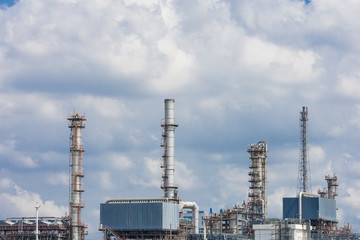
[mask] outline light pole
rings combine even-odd
[[[36,229],[35,233],[36,237],[36,240],[38,240],[39,231],[38,230],[38,209],[40,208],[40,204],[37,202],[35,202],[35,206],[34,206],[36,210]]]

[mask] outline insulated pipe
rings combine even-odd
[[[198,205],[194,202],[185,202],[181,201],[179,206],[181,212],[184,209],[192,209],[192,220],[194,224],[194,233],[197,234],[199,233],[199,209]]]

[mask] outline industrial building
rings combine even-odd
[[[41,206],[35,203],[36,217],[32,217],[10,218],[0,221],[0,239],[7,240],[31,240],[36,239],[47,240],[51,239],[66,240],[84,240],[87,233],[87,225],[82,222],[81,217],[81,211],[85,204],[82,201],[82,194],[84,191],[81,180],[84,176],[84,172],[82,168],[82,155],[85,149],[82,145],[82,131],[85,127],[85,123],[86,119],[84,115],[79,115],[79,113],[75,113],[74,115],[68,117],[70,132],[70,155],[69,162],[71,175],[70,178],[70,190],[69,195],[70,199],[69,208],[69,216],[61,217],[42,217],[38,218],[38,211]]]
[[[161,167],[163,171],[161,187],[165,195],[161,198],[137,199],[111,199],[100,205],[100,230],[104,232],[104,239],[108,239],[112,237],[119,238],[147,238],[162,238],[165,236],[180,236],[181,234],[190,233],[199,234],[199,208],[195,202],[183,201],[178,197],[178,186],[175,182],[174,174],[175,172],[175,130],[178,125],[175,121],[174,107],[175,99],[165,99],[164,104],[165,117],[161,124],[163,129],[161,146],[164,151],[162,157],[162,162]],[[187,221],[184,216],[184,209],[192,209],[192,222]]]
[[[132,198],[110,199],[100,205],[100,230],[103,234],[103,239],[187,239],[194,240],[207,239],[211,240],[240,239],[271,240],[292,239],[296,240],[315,239],[360,239],[359,235],[352,233],[350,225],[338,227],[336,202],[338,182],[338,177],[334,174],[324,176],[328,187],[318,190],[317,194],[311,193],[311,183],[307,136],[308,108],[304,106],[300,114],[300,153],[297,190],[297,197],[283,197],[283,209],[282,218],[268,218],[268,144],[264,141],[252,144],[246,149],[249,154],[248,197],[240,206],[236,205],[231,209],[219,210],[221,212],[205,214],[194,201],[183,201],[178,194],[178,185],[175,181],[175,130],[179,125],[175,120],[175,99],[164,99],[164,118],[160,124],[163,130],[161,146],[163,149],[161,169],[163,170],[162,179],[160,187],[163,191],[163,197],[136,199]],[[19,239],[30,240],[34,239],[85,240],[87,226],[82,220],[81,214],[84,207],[82,196],[83,191],[82,180],[84,173],[82,166],[82,155],[85,150],[82,144],[82,131],[85,127],[86,117],[77,113],[68,117],[70,132],[70,169],[69,216],[59,218],[55,217],[32,217],[10,218],[0,221],[0,239],[7,240],[15,240]],[[41,207],[35,205],[36,211]]]
[[[249,182],[248,199],[240,206],[235,206],[231,209],[222,210],[218,213],[212,213],[205,215],[199,208],[195,202],[182,201],[177,192],[178,186],[174,180],[175,167],[174,162],[174,151],[175,129],[179,125],[175,122],[174,113],[174,99],[165,99],[165,118],[161,125],[163,129],[161,146],[164,150],[161,167],[163,171],[161,187],[164,192],[163,198],[147,199],[111,199],[100,205],[100,230],[104,232],[104,239],[157,239],[166,238],[199,240],[204,239],[218,240],[223,239],[297,239],[360,239],[357,235],[352,234],[349,228],[338,228],[336,216],[337,177],[328,175],[325,178],[328,184],[327,189],[319,190],[319,195],[310,193],[311,186],[310,167],[308,156],[307,128],[308,110],[305,106],[300,113],[300,128],[301,136],[298,184],[298,197],[283,198],[283,219],[271,219],[267,217],[268,209],[267,191],[268,145],[264,140],[250,145],[247,150],[249,154]],[[192,209],[189,212],[183,209]],[[202,217],[198,218],[201,211]]]
[[[69,228],[70,222],[68,217],[61,218],[53,217],[40,217],[36,222],[36,218],[28,217],[21,218],[9,218],[5,220],[0,221],[0,239],[6,240],[21,239],[27,240],[39,238],[38,239],[60,240],[71,239],[69,235],[70,233]],[[38,234],[36,234],[36,225],[38,225]]]

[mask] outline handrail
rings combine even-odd
[[[114,237],[118,240],[121,240],[121,237],[111,228],[107,226],[105,228],[111,232]]]

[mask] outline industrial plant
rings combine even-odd
[[[69,215],[61,218],[57,217],[38,217],[38,210],[40,206],[37,202],[34,206],[36,209],[37,217],[9,218],[0,222],[0,239],[7,240],[28,240],[33,239],[52,240],[84,240],[87,233],[85,224],[81,222],[81,211],[84,206],[82,199],[82,194],[83,190],[81,180],[84,176],[84,172],[82,168],[82,153],[86,150],[82,145],[82,131],[85,127],[85,123],[86,119],[84,115],[79,115],[79,113],[75,113],[75,114],[67,118],[69,120],[70,136],[70,157],[69,161],[70,169],[70,190]]]
[[[309,120],[307,107],[303,107],[300,113],[300,154],[298,176],[297,196],[283,198],[282,218],[268,218],[268,143],[264,141],[250,144],[247,150],[249,158],[248,184],[248,199],[238,200],[244,204],[238,205],[234,204],[232,209],[221,210],[217,214],[211,211],[207,213],[200,209],[195,199],[183,200],[178,193],[178,186],[175,181],[175,130],[179,125],[175,120],[175,99],[164,99],[164,118],[162,122],[161,146],[163,150],[161,167],[163,171],[161,186],[163,197],[137,198],[117,198],[109,199],[100,205],[100,216],[99,229],[102,233],[104,240],[113,239],[174,239],[205,240],[240,239],[271,240],[292,239],[296,240],[319,239],[360,239],[359,235],[353,233],[350,226],[339,227],[336,214],[336,202],[338,182],[338,177],[334,174],[324,176],[328,187],[318,190],[317,194],[311,193],[311,186],[310,165],[308,155],[307,125]],[[84,240],[87,233],[87,225],[81,221],[81,214],[84,208],[82,197],[84,190],[81,183],[84,173],[82,166],[82,155],[85,150],[82,145],[82,131],[85,127],[86,118],[77,113],[68,117],[71,138],[70,155],[70,188],[69,215],[62,218],[48,217],[32,217],[10,218],[0,221],[0,239],[6,240],[25,239],[59,239]]]

